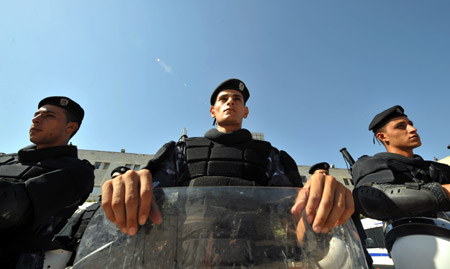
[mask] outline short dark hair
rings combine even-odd
[[[77,123],[78,125],[78,127],[70,136],[71,139],[78,131],[80,127],[80,125],[77,118],[74,114],[69,111],[65,109],[62,109],[64,112],[66,116],[66,123],[73,122]]]
[[[374,130],[374,137],[378,142],[382,144],[386,147],[386,144],[377,137],[376,135],[381,132],[386,132],[386,125],[384,125],[380,127],[376,130]]]

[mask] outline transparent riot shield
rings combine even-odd
[[[299,189],[293,188],[242,187],[196,187],[194,188],[164,188],[155,190],[155,195],[163,217],[163,222],[159,226],[148,223],[140,227],[136,235],[132,237],[121,233],[104,215],[103,211],[99,210],[89,223],[78,249],[73,268],[250,268],[367,268],[367,266],[357,232],[351,220],[325,234],[316,234],[303,218],[291,214],[290,210],[295,201]]]

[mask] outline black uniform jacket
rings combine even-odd
[[[195,186],[205,185],[214,186],[226,185],[243,186],[269,186],[302,187],[301,178],[296,163],[286,152],[277,150],[269,142],[253,140],[250,131],[243,129],[228,133],[223,133],[211,128],[203,137],[193,137],[177,143],[172,141],[164,145],[149,162],[145,169],[150,170],[159,187],[174,186],[184,186],[188,185]]]
[[[49,248],[54,234],[63,227],[66,221],[80,205],[86,200],[94,185],[94,167],[87,161],[77,159],[77,148],[73,146],[61,146],[38,149],[33,145],[20,150],[17,154],[0,155],[0,264],[7,258],[17,258],[20,253],[45,251]]]
[[[437,212],[450,210],[450,202],[441,184],[450,184],[450,167],[447,165],[430,161],[424,161],[418,154],[410,158],[397,154],[384,152],[377,154],[373,157],[367,156],[363,156],[357,161],[353,167],[353,177],[356,183],[354,191],[355,205],[358,210],[365,215],[374,218],[384,220],[390,220],[401,217],[420,216],[434,216]]]

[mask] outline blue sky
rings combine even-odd
[[[299,165],[310,165],[323,161],[346,167],[338,149],[346,147],[354,157],[384,151],[382,146],[372,144],[372,134],[366,129],[374,115],[391,106],[400,104],[419,130],[424,145],[415,151],[427,159],[450,156],[450,128],[448,118],[450,95],[450,1],[383,0],[327,1],[298,0],[286,1],[237,0],[217,1],[206,0],[146,1],[89,0],[28,1],[0,1],[0,100],[1,112],[0,152],[13,152],[29,144],[28,129],[39,100],[49,95],[66,95],[80,103],[86,111],[86,117],[79,132],[71,141],[81,149],[120,151],[123,147],[127,152],[153,154],[166,142],[179,139],[183,128],[187,128],[188,136],[201,136],[213,125],[209,113],[210,92],[223,80],[233,77],[243,79],[252,94],[248,102],[250,113],[243,126],[251,131],[262,132],[273,145],[290,153]]]

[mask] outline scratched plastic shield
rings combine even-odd
[[[85,232],[78,249],[73,268],[250,268],[368,268],[356,229],[351,220],[325,234],[316,234],[303,218],[291,215],[290,210],[295,201],[299,189],[293,188],[243,187],[199,187],[197,188],[164,188],[155,190],[155,195],[163,217],[162,225],[154,225],[149,222],[141,227],[135,236],[131,237],[121,233],[113,224],[108,221],[101,209],[94,215]]]

